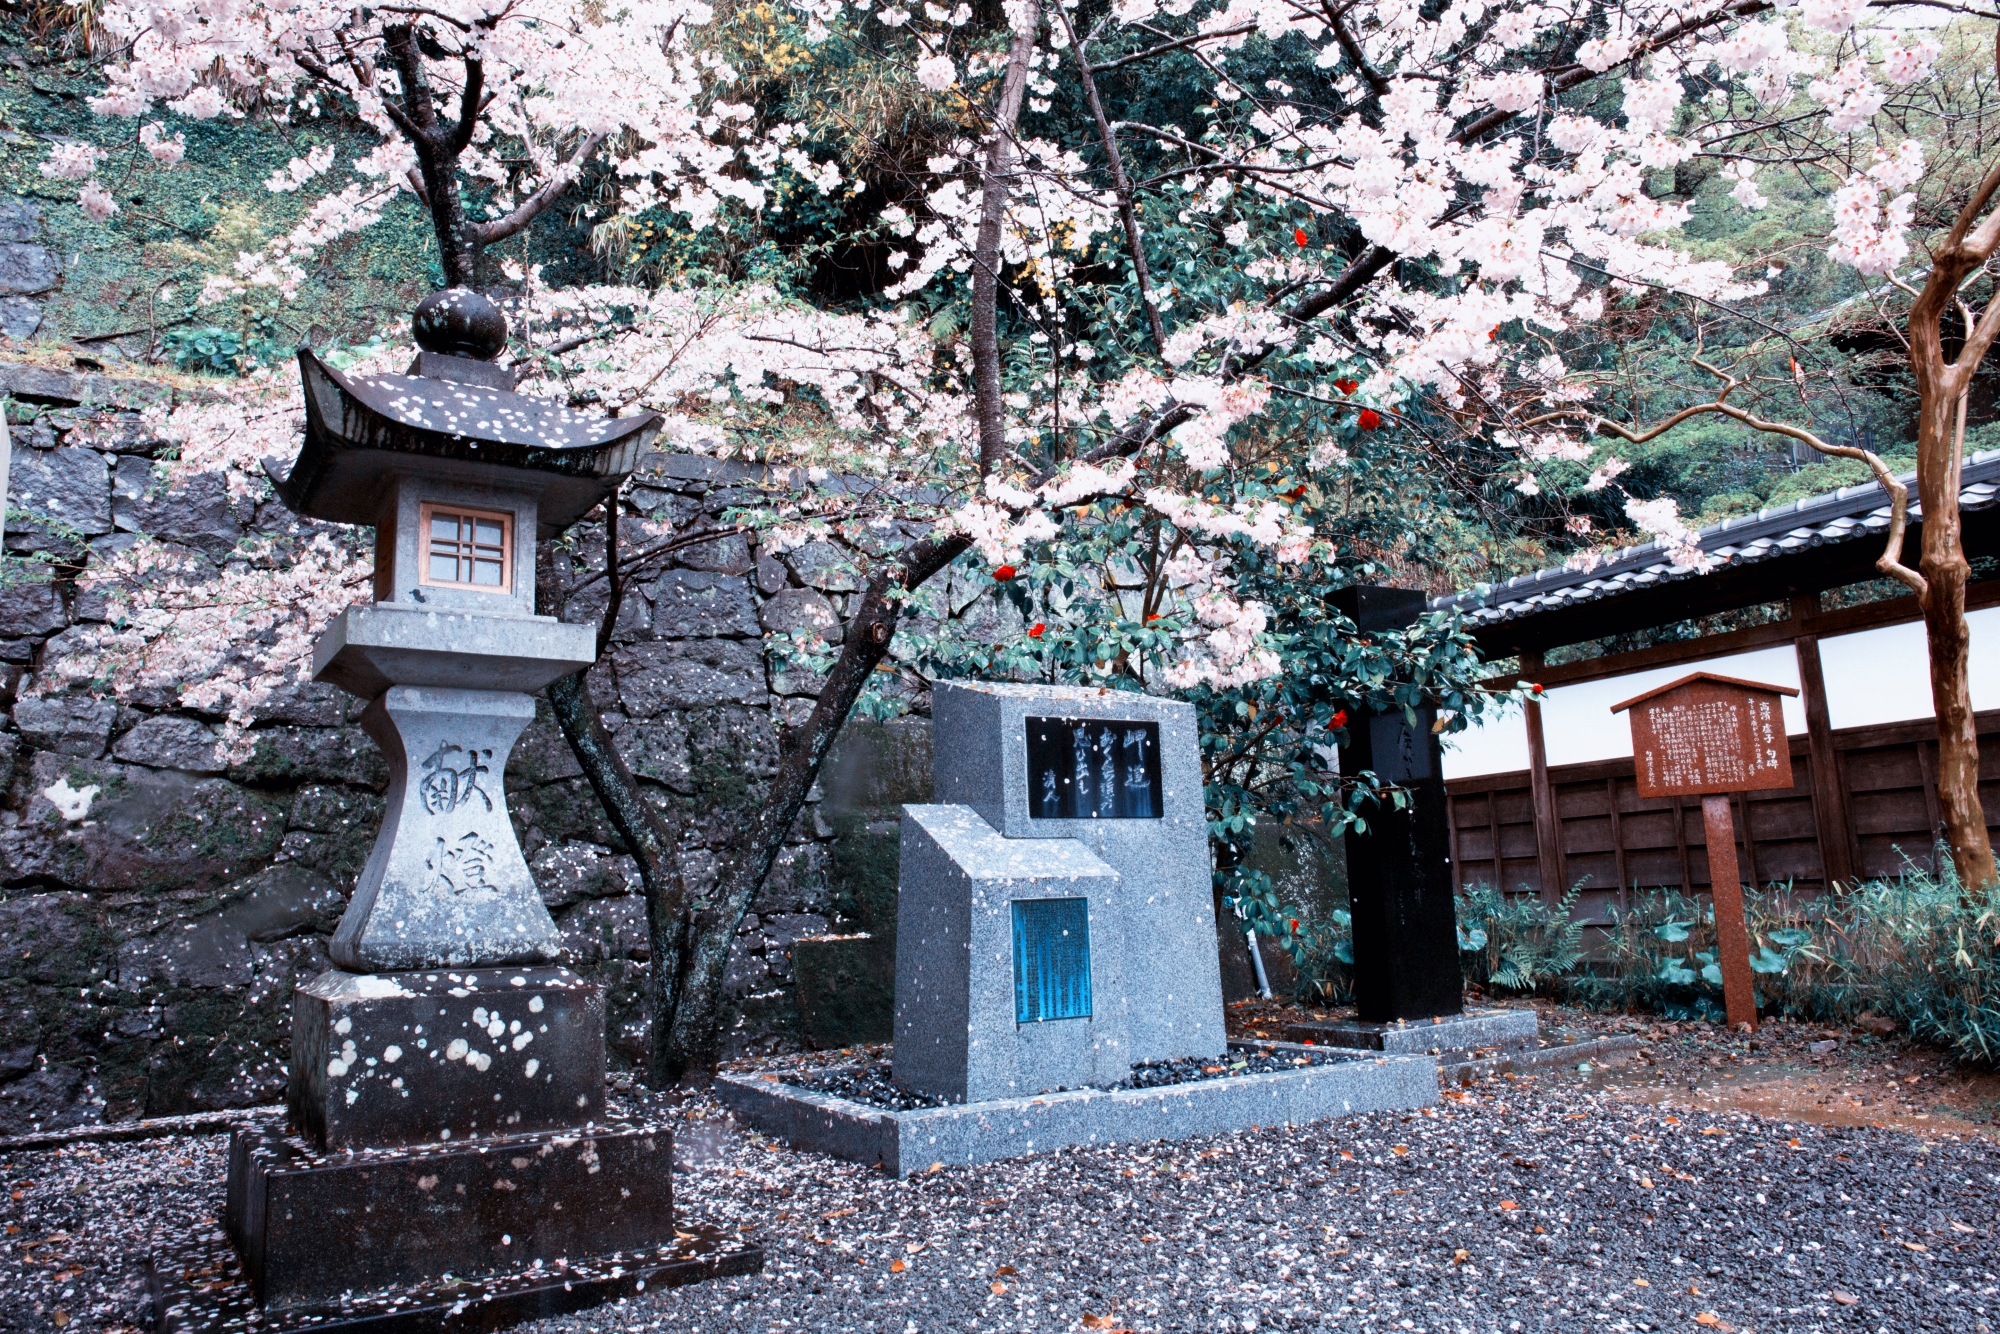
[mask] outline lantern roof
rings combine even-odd
[[[435,295],[419,307],[415,324],[425,348],[407,374],[343,375],[305,347],[298,352],[307,416],[306,442],[278,491],[282,500],[297,513],[334,522],[375,524],[385,483],[393,474],[417,471],[455,482],[532,491],[538,495],[539,537],[555,536],[597,506],[632,472],[644,447],[658,434],[663,420],[656,412],[622,418],[581,413],[551,401],[513,392],[513,373],[486,360],[499,349],[492,338],[468,339],[464,326],[487,333],[476,321],[499,315],[483,297],[454,291]]]

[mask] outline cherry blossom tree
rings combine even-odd
[[[667,412],[669,446],[769,464],[767,489],[728,520],[776,548],[831,534],[853,551],[861,586],[842,625],[791,646],[826,682],[752,817],[735,830],[714,889],[693,893],[679,867],[679,831],[639,787],[578,675],[549,689],[557,720],[645,879],[654,962],[654,1076],[680,1079],[714,1060],[727,949],[852,711],[893,706],[903,682],[966,669],[1189,693],[1211,723],[1211,806],[1225,841],[1263,810],[1358,824],[1397,793],[1326,765],[1352,710],[1435,704],[1454,728],[1486,704],[1457,628],[1436,622],[1376,643],[1323,609],[1327,586],[1399,572],[1448,541],[1457,502],[1541,493],[1569,468],[1582,496],[1619,495],[1628,524],[1701,561],[1672,501],[1624,491],[1592,380],[1565,359],[1612,310],[1661,295],[1725,313],[1765,281],[1693,254],[1680,234],[1691,208],[1659,183],[1682,163],[1720,159],[1736,206],[1754,210],[1780,146],[1809,139],[1831,199],[1815,246],[1864,275],[1891,275],[1906,261],[1916,152],[1887,132],[1891,88],[1920,79],[1938,52],[1926,33],[1873,27],[1854,0],[1695,4],[1457,0],[1321,7],[1291,0],[1118,0],[1109,11],[1009,0],[997,31],[973,22],[970,7],[804,0],[793,35],[830,71],[864,62],[950,130],[848,239],[877,248],[891,277],[869,301],[843,308],[755,282],[555,291],[520,270],[516,362],[574,400]],[[225,280],[289,290],[312,250],[407,188],[431,209],[450,281],[470,281],[479,247],[544,210],[593,153],[617,174],[616,216],[666,215],[688,230],[743,221],[770,203],[758,175],[785,167],[825,190],[839,181],[760,91],[700,38],[701,7],[632,6],[591,21],[528,4],[425,11],[203,5],[122,9],[106,29],[131,44],[101,110],[309,115],[337,101],[380,131],[382,144],[338,190],[309,157],[271,185],[322,191],[302,227]],[[598,615],[607,643],[628,578],[672,549],[717,535],[655,527],[609,507],[601,552],[546,550],[543,589],[550,611]],[[1964,563],[1946,537],[1953,444],[1926,425],[1925,596],[1962,630]],[[261,448],[243,431],[182,411],[183,467],[223,467],[253,485]],[[1990,252],[1987,183],[1935,263],[1957,290]],[[127,652],[150,653],[190,614],[154,588],[135,601]],[[252,693],[341,595],[324,590],[239,678]],[[92,204],[90,154],[61,150],[48,165]],[[1955,403],[1990,330],[1933,379]],[[1004,642],[963,615],[979,599],[1020,617]],[[274,423],[294,411],[276,378],[258,390]],[[139,134],[164,164],[177,143],[149,124]],[[815,97],[809,70],[787,68],[790,99]]]
[[[780,125],[747,132],[754,109],[728,99],[733,71],[696,40],[713,13],[702,0],[643,0],[603,12],[544,0],[447,0],[443,4],[377,7],[280,0],[110,0],[98,20],[114,51],[95,111],[138,121],[136,140],[163,167],[182,161],[185,136],[148,117],[162,111],[191,119],[267,117],[279,122],[336,116],[363,124],[380,139],[374,149],[343,165],[329,146],[295,159],[266,183],[273,193],[313,189],[317,196],[298,225],[208,284],[209,300],[251,284],[290,296],[306,278],[305,265],[330,241],[375,223],[400,192],[411,192],[431,214],[446,286],[472,285],[482,250],[522,231],[557,202],[588,166],[609,171],[619,182],[619,208],[640,211],[663,201],[699,230],[728,199],[759,208],[767,173],[784,161],[824,191],[839,183],[838,167],[810,162],[791,143],[797,128]],[[48,176],[81,181],[78,203],[95,218],[108,217],[118,206],[95,176],[102,151],[65,143],[42,166]]]

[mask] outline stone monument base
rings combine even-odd
[[[1289,1025],[1285,1031],[1287,1040],[1322,1047],[1345,1047],[1399,1054],[1438,1054],[1523,1046],[1534,1042],[1539,1031],[1536,1013],[1531,1009],[1484,1008],[1430,1020],[1419,1019],[1377,1024],[1347,1019]]]
[[[273,1310],[260,1305],[234,1251],[219,1235],[156,1254],[149,1262],[148,1277],[154,1334],[299,1334],[337,1330],[345,1334],[484,1334],[526,1321],[575,1312],[650,1291],[761,1270],[764,1258],[760,1247],[711,1225],[683,1222],[663,1245],[534,1266],[504,1275],[442,1279],[345,1296],[337,1302]]]
[[[1437,1062],[1427,1055],[1367,1056],[1357,1052],[1352,1059],[1293,1070],[1226,1077],[1141,1089],[1083,1089],[898,1112],[788,1084],[775,1074],[724,1074],[713,1086],[718,1098],[741,1118],[797,1147],[883,1168],[897,1178],[924,1171],[933,1164],[971,1165],[1073,1146],[1170,1140],[1287,1123],[1296,1124],[1386,1110],[1416,1109],[1439,1101]],[[1235,1049],[1285,1050],[1287,1044],[1231,1043]]]
[[[269,1310],[336,1303],[343,1295],[437,1280],[568,1265],[612,1252],[646,1250],[674,1242],[671,1174],[672,1138],[665,1124],[617,1124],[393,1149],[323,1152],[276,1128],[242,1129],[232,1136],[226,1226],[250,1285]]]

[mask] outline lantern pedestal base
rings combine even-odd
[[[274,1310],[335,1303],[345,1295],[441,1280],[563,1267],[613,1252],[654,1250],[673,1241],[670,1129],[665,1124],[617,1123],[558,1132],[345,1153],[321,1153],[299,1138],[272,1129],[238,1130],[231,1142],[227,1226],[248,1281],[266,1307]]]

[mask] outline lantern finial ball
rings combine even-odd
[[[485,296],[468,288],[450,288],[427,297],[415,309],[412,322],[414,336],[420,347],[430,352],[490,361],[505,347],[508,325],[502,311]]]

